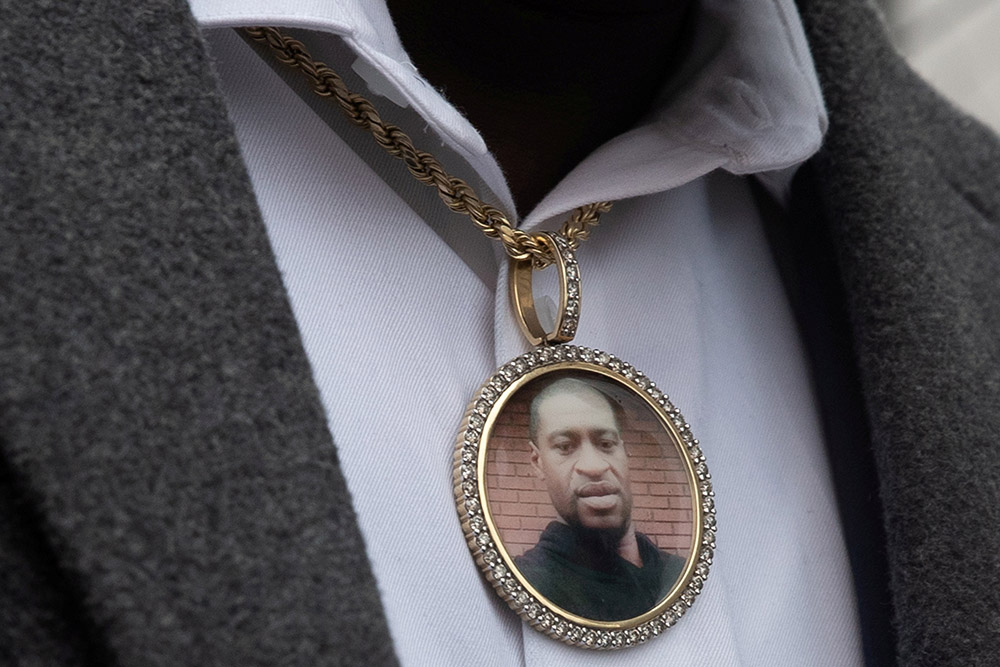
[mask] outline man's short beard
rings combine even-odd
[[[622,521],[617,525],[605,528],[593,528],[585,526],[580,522],[578,510],[574,504],[572,517],[563,517],[569,525],[576,531],[580,541],[585,543],[600,551],[617,552],[622,539],[628,532],[631,526],[631,513],[632,507],[631,502],[627,501],[622,513]]]
[[[569,524],[577,531],[580,541],[599,551],[604,551],[613,553],[617,552],[622,539],[627,533],[631,522],[626,519],[620,525],[606,528],[590,528],[582,525],[577,522]]]

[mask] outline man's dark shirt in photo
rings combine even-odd
[[[601,547],[597,542],[586,539],[581,532],[564,523],[554,521],[549,523],[536,545],[515,559],[515,564],[530,584],[543,596],[566,611],[592,620],[619,621],[639,616],[651,610],[668,594],[684,568],[685,560],[678,556],[659,550],[647,536],[637,532],[636,537],[643,566],[639,568],[623,558],[613,549]]]

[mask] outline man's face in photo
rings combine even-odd
[[[631,522],[632,497],[628,474],[628,459],[614,412],[607,398],[593,388],[577,385],[539,398],[537,406],[537,428],[532,446],[531,463],[540,479],[544,481],[555,509],[568,524],[592,530],[624,535]]]

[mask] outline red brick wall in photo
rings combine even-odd
[[[633,518],[637,530],[645,534],[660,548],[685,558],[689,555],[692,526],[690,487],[680,458],[651,409],[622,389],[611,387],[609,393],[619,399],[627,414],[622,435],[628,453],[633,499]],[[538,388],[524,387],[506,406],[496,422],[488,445],[486,469],[487,495],[490,511],[498,527],[502,541],[512,557],[516,557],[536,544],[542,530],[557,516],[543,482],[538,479],[530,463],[529,426],[529,404]]]

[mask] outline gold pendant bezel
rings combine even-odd
[[[711,479],[702,450],[680,412],[660,389],[637,369],[610,354],[578,345],[541,346],[504,364],[477,391],[462,420],[454,456],[454,492],[463,531],[473,555],[488,582],[518,615],[533,628],[566,644],[593,649],[615,649],[636,645],[663,633],[688,611],[705,583],[715,551],[715,507]],[[650,410],[682,463],[690,497],[691,521],[690,546],[684,566],[669,593],[647,611],[632,618],[611,621],[586,618],[558,606],[541,594],[519,569],[505,545],[489,498],[487,473],[489,452],[497,419],[522,388],[536,380],[555,373],[570,373],[613,383]]]

